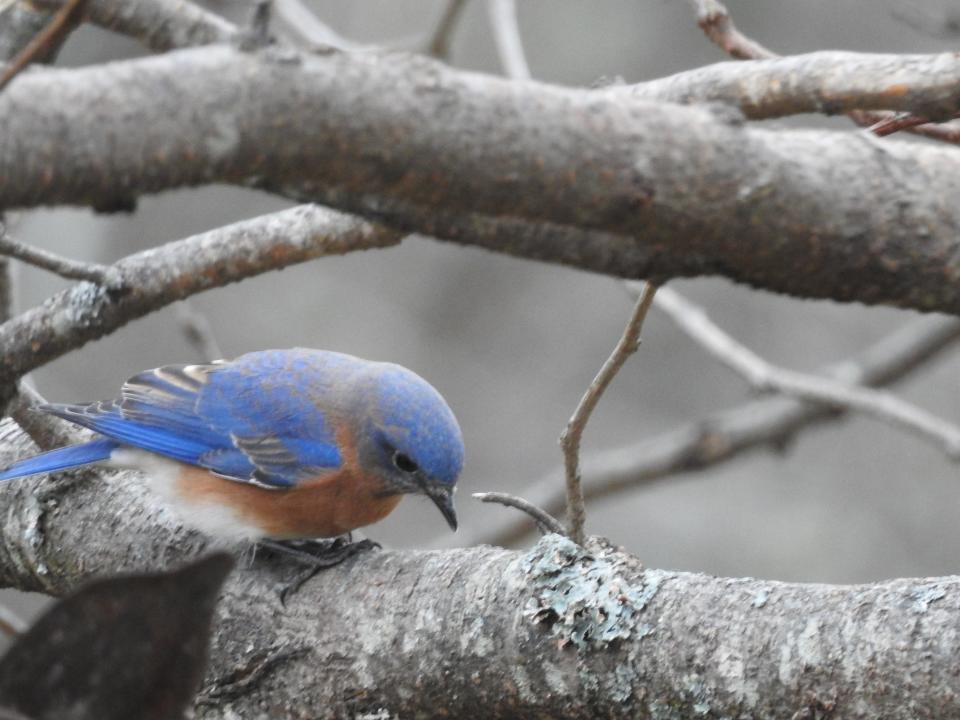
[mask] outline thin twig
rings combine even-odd
[[[68,279],[85,280],[113,289],[120,289],[123,284],[122,279],[116,268],[91,262],[82,262],[66,258],[51,252],[30,246],[11,237],[0,224],[0,255],[13,257],[23,262],[48,271]]]
[[[695,477],[699,473],[752,452],[773,449],[782,451],[804,431],[848,416],[846,410],[780,395],[757,399],[685,424],[650,438],[628,445],[595,453],[585,459],[584,497],[591,502],[638,490],[648,485],[668,479],[675,482],[678,476]],[[923,316],[901,327],[852,357],[822,369],[823,374],[839,381],[875,386],[888,385],[924,367],[960,341],[960,319]],[[501,515],[481,527],[465,528],[456,541],[466,546],[481,544],[507,545],[519,541],[529,530],[529,524],[511,515]],[[562,512],[566,496],[559,481],[564,471],[558,468],[526,487],[521,494],[549,512]],[[443,534],[430,547],[450,546],[449,534]]]
[[[582,544],[584,540],[585,511],[579,462],[579,452],[583,431],[603,393],[631,354],[638,349],[643,322],[657,292],[657,286],[649,282],[644,285],[625,330],[618,343],[581,399],[574,413],[560,437],[560,444],[563,451],[565,469],[569,534],[576,543]]]
[[[208,319],[187,300],[174,304],[176,316],[182,332],[187,342],[199,355],[203,359],[209,361],[220,359],[224,357]]]
[[[506,75],[513,79],[528,80],[532,77],[523,46],[522,39],[519,29],[516,4],[515,0],[488,0],[487,7],[494,38],[500,60]]]
[[[776,58],[780,56],[740,32],[733,22],[728,10],[719,0],[690,0],[697,14],[698,24],[708,38],[732,57],[748,60]],[[902,130],[940,141],[956,144],[960,143],[960,131],[955,126],[932,123],[927,119],[909,115],[898,116],[894,113],[856,110],[846,114],[854,123],[871,131],[882,130],[876,134],[883,136]]]
[[[283,23],[288,30],[312,48],[329,47],[344,50],[355,50],[360,49],[360,45],[342,36],[325,23],[320,20],[315,13],[300,0],[274,0],[274,9],[278,19]]]
[[[451,39],[463,10],[467,4],[467,0],[448,0],[447,4],[434,32],[428,41],[426,52],[431,56],[443,60],[449,59]]]
[[[704,310],[674,291],[665,288],[657,296],[656,305],[681,329],[722,363],[743,377],[757,390],[777,392],[803,399],[858,411],[910,431],[939,445],[952,460],[960,461],[960,427],[930,413],[887,392],[855,386],[849,383],[782,368],[772,364],[736,340],[709,319]],[[629,283],[634,293],[639,291],[636,283]]]
[[[57,12],[43,30],[13,59],[0,76],[0,92],[22,71],[31,63],[42,59],[59,46],[60,42],[74,27],[80,23],[84,8],[87,0],[69,0]]]
[[[554,533],[567,536],[567,532],[559,521],[544,510],[520,497],[500,492],[483,492],[481,493],[473,493],[472,497],[486,503],[496,503],[517,509],[529,515],[537,524],[542,534]]]
[[[740,32],[733,22],[725,6],[717,0],[693,0],[693,4],[696,11],[698,24],[706,36],[728,54],[737,59],[753,59],[774,58],[778,55]]]

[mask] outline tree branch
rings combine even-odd
[[[697,12],[699,25],[709,39],[730,55],[742,60],[770,59],[778,57],[775,53],[744,35],[735,26],[726,7],[718,0],[692,0],[692,4]],[[853,122],[872,131],[879,130],[878,134],[885,135],[895,131],[889,124],[894,118],[893,114],[886,112],[868,112],[858,109],[850,109],[847,113]],[[960,131],[950,125],[919,125],[915,123],[906,123],[895,129],[906,129],[910,132],[940,141],[954,143],[960,142]],[[892,95],[900,91],[909,92],[911,88],[890,83],[887,88]],[[934,119],[944,120],[954,115],[938,116]]]
[[[69,34],[81,21],[86,0],[67,0],[46,25],[10,62],[0,75],[0,91],[31,63],[42,62],[55,55],[62,43]]]
[[[121,289],[123,284],[122,279],[114,268],[95,263],[78,261],[63,257],[51,252],[30,246],[17,240],[8,234],[4,225],[0,222],[0,255],[16,258],[23,262],[48,271],[67,279],[84,280],[115,290]]]
[[[436,27],[427,44],[426,52],[430,55],[441,60],[447,60],[450,52],[451,39],[462,13],[466,6],[468,0],[446,0],[444,10]]]
[[[828,405],[806,402],[793,398],[776,397],[757,400],[717,413],[640,442],[588,456],[584,464],[584,496],[587,501],[594,501],[631,491],[666,478],[703,471],[751,452],[773,449],[782,450],[804,430],[847,417],[844,411]],[[884,386],[897,381],[923,366],[960,341],[960,320],[930,317],[911,322],[850,359],[824,369],[825,375],[841,382],[871,386]],[[516,517],[498,516],[477,529],[463,528],[457,538],[457,543],[470,546],[485,543],[508,545],[517,542],[530,531],[529,523]],[[548,512],[560,512],[565,504],[561,469],[553,471],[520,492],[522,496]],[[433,546],[446,547],[450,542],[447,535]]]
[[[775,366],[735,339],[710,320],[704,310],[668,288],[664,288],[657,297],[656,304],[679,328],[723,364],[746,379],[755,390],[763,392],[777,392],[809,401],[855,410],[911,432],[936,444],[954,461],[960,460],[960,428],[955,425],[889,393],[862,387],[824,377],[798,372]],[[635,296],[641,292],[639,288],[631,288]]]
[[[1,165],[10,170],[0,180],[0,204],[85,203],[104,208],[129,205],[130,195],[211,181],[254,182],[388,221],[395,227],[632,278],[716,274],[781,292],[846,301],[883,302],[926,310],[960,311],[960,285],[949,279],[960,270],[960,206],[960,151],[900,144],[880,147],[856,136],[835,133],[763,130],[730,125],[706,110],[610,99],[602,93],[524,84],[456,71],[426,59],[393,56],[384,64],[376,53],[303,56],[282,48],[248,55],[227,47],[211,47],[94,68],[30,73],[0,96]],[[103,109],[122,106],[133,110],[119,115]],[[897,197],[895,203],[876,203],[876,197]],[[579,235],[561,240],[576,225]],[[108,166],[91,158],[110,158]]]
[[[605,391],[626,361],[638,349],[644,320],[657,292],[657,286],[648,282],[643,288],[624,331],[617,344],[585,392],[559,438],[564,459],[568,525],[570,537],[578,544],[583,544],[585,537],[584,532],[585,516],[584,499],[582,491],[579,454],[582,435],[597,404]]]
[[[106,29],[134,38],[155,52],[165,52],[173,49],[229,42],[236,38],[237,27],[217,14],[209,12],[186,0],[125,0],[119,3],[112,0],[88,0],[86,11],[88,20]],[[51,10],[55,10],[64,6],[67,0],[31,0],[34,5]]]
[[[512,79],[527,81],[532,77],[523,46],[517,18],[517,8],[515,0],[487,0],[487,7],[494,38],[505,75]]]
[[[327,571],[280,603],[278,590],[302,569],[273,558],[236,571],[226,586],[219,606],[209,669],[196,716],[205,720],[257,716],[265,707],[280,717],[355,717],[385,709],[390,716],[469,717],[481,706],[488,717],[622,718],[655,715],[667,707],[685,717],[708,708],[716,716],[779,717],[818,703],[832,703],[840,716],[899,718],[960,713],[960,691],[952,660],[960,650],[956,634],[942,632],[960,618],[960,582],[955,578],[907,580],[847,587],[732,579],[642,569],[635,559],[598,542],[584,548],[550,534],[526,553],[487,548],[440,552],[372,551]],[[0,524],[0,582],[61,595],[92,576],[175,565],[201,551],[200,539],[177,532],[128,474],[90,469],[75,478],[21,480],[0,485],[2,506],[19,508]],[[0,424],[0,463],[24,451],[24,438]],[[924,678],[924,683],[905,682],[904,667]]]
[[[615,86],[604,91],[616,97],[644,98],[686,104],[717,102],[736,106],[748,119],[768,119],[805,113],[834,115],[869,109],[908,111],[943,120],[953,117],[960,105],[960,60],[954,52],[937,55],[888,55],[833,51],[821,51],[807,54],[747,62],[724,62],[629,86]]]
[[[126,257],[112,266],[126,281],[126,290],[118,294],[84,282],[74,286],[0,326],[0,346],[5,349],[0,361],[0,388],[13,388],[19,377],[42,364],[168,304],[209,289],[322,256],[398,244],[398,234],[317,206],[301,206],[234,224]]]
[[[473,493],[472,497],[486,503],[494,503],[520,510],[532,518],[539,526],[543,534],[552,533],[567,536],[567,532],[561,523],[548,513],[522,498],[501,492],[483,492],[481,493]]]

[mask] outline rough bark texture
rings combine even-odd
[[[553,534],[523,553],[490,548],[435,552],[373,551],[315,577],[282,606],[278,591],[300,568],[262,558],[232,576],[220,603],[210,669],[198,702],[198,718],[353,717],[385,711],[388,717],[530,717],[577,718],[790,717],[911,718],[948,717],[960,713],[960,677],[955,673],[960,637],[953,629],[960,614],[960,579],[903,580],[849,587],[790,584],[643,569],[635,559],[595,541],[588,552]],[[176,530],[127,475],[89,470],[64,480],[29,479],[0,486],[3,507],[12,508],[0,529],[0,583],[61,595],[92,575],[173,565],[203,549],[201,540]],[[26,449],[29,443],[7,423],[0,427],[0,462]]]
[[[331,205],[385,219],[399,227],[472,243],[471,219],[553,224],[614,234],[567,249],[550,234],[542,243],[528,238],[510,248],[538,258],[578,262],[588,269],[629,277],[719,274],[761,287],[797,295],[960,312],[958,229],[960,225],[960,151],[949,148],[872,142],[862,135],[805,131],[772,131],[749,128],[706,110],[610,98],[609,94],[508,81],[449,69],[429,60],[396,55],[331,53],[308,57],[280,47],[249,54],[218,45],[83,70],[31,72],[0,97],[0,165],[10,169],[0,181],[0,204],[86,203],[101,208],[127,207],[137,193],[218,181],[290,187]]]
[[[934,55],[887,55],[826,51],[776,59],[721,63],[680,73],[657,80],[611,90],[612,96],[628,96],[680,103],[720,102],[738,107],[749,119],[765,119],[802,113],[837,114],[858,110],[877,109],[906,111],[932,119],[949,120],[960,108],[960,55],[953,53]]]
[[[130,321],[190,295],[321,256],[396,244],[401,238],[395,233],[349,216],[314,206],[301,206],[224,227],[129,256],[112,266],[124,283],[120,290],[112,290],[85,281],[77,284],[0,326],[0,347],[5,348],[0,361],[0,387],[11,393],[20,376],[60,355],[115,330]]]

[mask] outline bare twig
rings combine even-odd
[[[726,7],[718,0],[691,0],[696,11],[699,25],[709,39],[733,57],[740,59],[772,59],[780,56],[741,33],[734,24]],[[871,130],[878,128],[884,130],[880,135],[886,135],[902,130],[945,142],[960,143],[960,132],[955,127],[932,124],[928,119],[915,117],[899,118],[889,112],[870,112],[856,110],[846,113],[852,121]]]
[[[686,424],[651,438],[630,445],[593,454],[584,460],[584,495],[586,500],[593,501],[633,491],[661,480],[703,471],[751,452],[773,448],[782,450],[804,430],[848,416],[845,410],[781,395],[758,399]],[[876,386],[890,384],[926,365],[960,340],[960,319],[926,316],[910,322],[850,359],[825,368],[822,373],[838,381]],[[458,545],[509,544],[518,541],[529,531],[529,524],[512,516],[499,516],[482,527],[464,529],[457,538]],[[563,511],[565,496],[560,479],[564,471],[560,468],[549,473],[523,490],[522,495],[549,512]],[[436,547],[449,547],[450,538],[446,534],[432,544]]]
[[[467,4],[467,0],[448,0],[443,13],[427,45],[427,54],[442,60],[449,59],[451,39],[463,10]]]
[[[113,266],[130,284],[126,293],[95,292],[89,285],[78,285],[57,294],[42,304],[0,325],[0,392],[13,387],[20,377],[35,368],[148,313],[199,292],[318,257],[392,245],[401,241],[399,233],[317,206],[300,206],[286,210],[243,221],[126,257]]]
[[[15,258],[23,262],[43,269],[68,279],[84,280],[113,289],[120,289],[123,284],[121,276],[115,268],[95,263],[78,261],[66,258],[51,252],[30,246],[11,237],[0,224],[0,254]]]
[[[274,0],[274,6],[277,17],[289,31],[313,48],[330,47],[345,50],[353,50],[360,49],[360,45],[342,36],[325,23],[320,20],[315,13],[300,0]]]
[[[629,357],[638,349],[643,323],[657,290],[656,285],[648,282],[644,286],[621,338],[585,393],[560,437],[560,443],[564,456],[569,534],[576,543],[582,544],[584,540],[585,511],[579,462],[579,452],[583,431],[603,393]]]
[[[198,353],[199,357],[207,361],[222,359],[224,355],[217,341],[216,337],[208,320],[204,314],[197,310],[188,299],[175,304],[174,307],[178,322],[185,338],[189,345]]]
[[[519,29],[516,4],[515,0],[488,0],[487,5],[491,25],[499,57],[506,75],[513,79],[528,80],[532,77],[523,46],[522,39]]]
[[[790,370],[773,365],[733,338],[709,319],[704,310],[672,290],[664,288],[657,296],[656,305],[681,329],[722,363],[742,376],[757,390],[779,392],[802,399],[858,411],[910,431],[925,439],[935,441],[952,460],[960,460],[960,428],[914,405],[886,392],[855,386],[849,383]],[[629,283],[634,293],[638,292],[637,283]]]
[[[480,493],[473,493],[472,497],[486,503],[496,503],[517,509],[529,515],[537,524],[542,534],[553,533],[567,535],[567,532],[558,520],[542,509],[520,497],[500,492],[484,492]]]
[[[696,11],[698,24],[708,38],[728,54],[738,59],[758,59],[779,57],[775,53],[741,33],[734,24],[725,6],[717,0],[692,0]]]
[[[5,87],[24,69],[32,62],[41,61],[58,48],[62,41],[73,28],[80,23],[87,0],[67,0],[41,32],[13,59],[0,76],[0,92]]]

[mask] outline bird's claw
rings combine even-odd
[[[290,581],[284,584],[280,592],[280,600],[284,605],[289,596],[295,593],[308,581],[321,571],[335,566],[363,551],[381,548],[380,544],[367,538],[353,543],[350,534],[329,540],[318,539],[285,541],[261,540],[257,545],[275,554],[289,557],[305,567]]]

